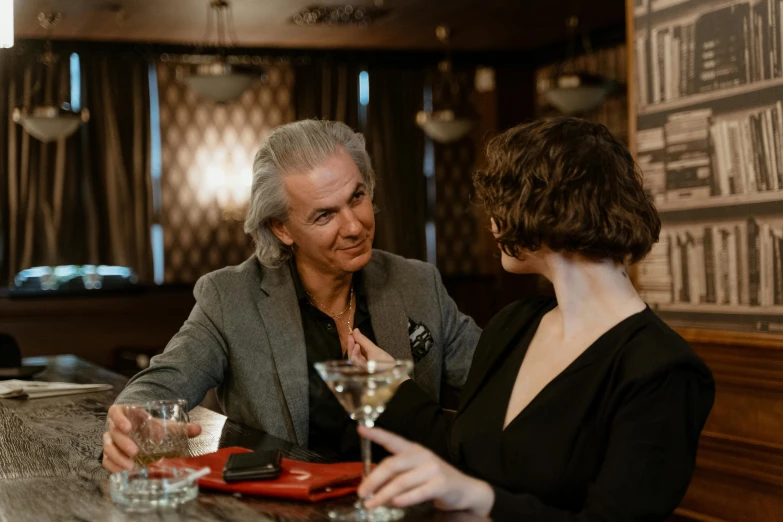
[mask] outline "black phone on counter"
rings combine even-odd
[[[231,454],[226,463],[223,470],[223,478],[226,483],[245,481],[268,480],[277,478],[280,474],[281,470],[281,455],[279,450],[263,450],[259,451]]]

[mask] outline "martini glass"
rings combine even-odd
[[[347,359],[315,363],[315,367],[321,377],[353,420],[367,427],[373,427],[376,419],[384,412],[387,403],[395,393],[400,384],[407,379],[413,367],[411,360],[353,362]],[[347,521],[382,522],[397,520],[405,514],[400,508],[382,507],[367,510],[361,498],[351,508],[329,511],[329,517],[336,520]],[[361,437],[361,449],[363,464],[363,474],[365,478],[371,472],[371,441]]]

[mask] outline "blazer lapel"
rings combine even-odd
[[[412,357],[407,330],[407,316],[401,295],[397,290],[387,285],[386,269],[380,266],[374,255],[372,261],[364,268],[364,281],[371,322],[378,346],[397,359],[408,359]]]
[[[306,347],[300,311],[293,282],[287,264],[275,269],[265,268],[261,285],[264,295],[257,303],[260,316],[265,326],[280,386],[284,395],[288,414],[293,425],[297,443],[306,446],[308,442],[309,428],[309,386]]]

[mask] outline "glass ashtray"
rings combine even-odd
[[[198,488],[197,481],[189,480],[192,470],[165,467],[154,469],[142,468],[113,473],[110,478],[110,492],[112,501],[126,511],[140,513],[160,510],[173,509],[195,499],[198,495]]]

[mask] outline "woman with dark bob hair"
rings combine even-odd
[[[641,177],[629,152],[603,126],[570,117],[522,124],[494,138],[487,147],[488,167],[474,175],[475,190],[489,217],[506,272],[540,274],[553,283],[556,297],[537,297],[512,303],[493,318],[480,338],[456,416],[447,414],[411,380],[402,384],[373,429],[360,428],[361,434],[385,447],[393,455],[383,460],[358,489],[370,507],[388,503],[402,507],[432,499],[442,509],[468,511],[497,520],[600,521],[665,520],[683,498],[693,472],[699,436],[714,401],[714,382],[708,369],[679,335],[667,326],[640,298],[626,273],[626,265],[641,260],[658,239],[661,221],[643,189]],[[389,356],[357,331],[350,350],[354,359],[382,359]]]

